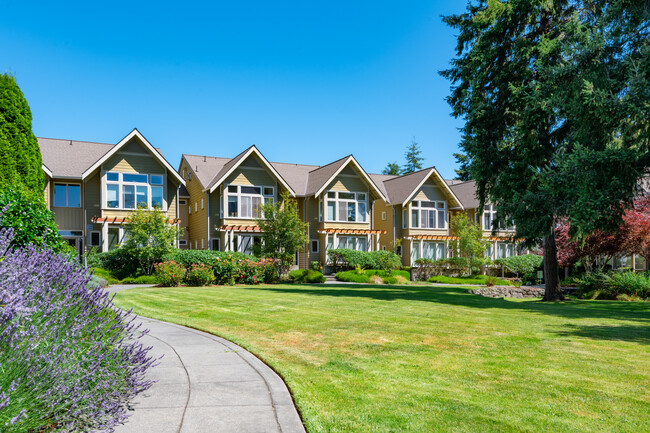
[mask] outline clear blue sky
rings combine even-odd
[[[0,17],[0,72],[13,72],[32,109],[36,136],[115,143],[136,127],[177,167],[182,153],[232,157],[254,143],[269,160],[323,165],[352,152],[368,172],[380,172],[390,160],[402,164],[405,150],[414,136],[423,150],[425,166],[435,165],[444,177],[453,177],[461,121],[450,117],[450,109],[444,99],[449,92],[449,83],[438,75],[454,55],[455,34],[441,22],[440,15],[463,12],[465,1],[352,2],[348,1],[148,2],[126,1],[96,2],[34,2],[22,0],[4,0]]]

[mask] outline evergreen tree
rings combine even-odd
[[[418,144],[414,137],[410,146],[409,146],[405,155],[405,165],[402,170],[402,174],[406,174],[414,172],[423,168],[422,163],[424,159],[421,155],[421,151]]]
[[[463,181],[467,181],[471,180],[471,177],[469,169],[469,158],[466,154],[460,153],[454,153],[453,155],[461,167],[455,170],[457,177],[457,179]]]
[[[499,220],[514,219],[518,236],[530,242],[544,238],[545,301],[562,299],[554,232],[559,221],[569,221],[573,238],[584,238],[598,228],[608,232],[620,224],[622,214],[636,193],[637,182],[647,166],[650,137],[650,32],[648,0],[633,2],[622,0],[478,0],[469,4],[466,13],[443,18],[445,22],[458,31],[457,57],[442,75],[452,81],[452,92],[448,99],[454,115],[465,119],[461,149],[468,157],[472,176],[476,181],[481,202],[489,201],[497,206]]]
[[[392,163],[388,163],[386,167],[382,170],[382,174],[387,175],[399,175],[400,173],[400,168],[396,161]]]
[[[44,184],[44,176],[42,170],[42,160],[39,146],[37,140],[32,131],[32,116],[29,106],[13,76],[4,73],[0,75],[0,183],[8,185],[24,184],[29,189],[42,192]]]

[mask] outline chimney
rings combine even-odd
[[[206,158],[208,158],[204,155],[203,163],[204,162],[206,162]]]
[[[198,172],[198,165],[196,165],[195,168],[195,172]]]

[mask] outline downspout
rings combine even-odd
[[[394,204],[392,207],[393,215],[393,253],[396,253],[396,212]]]
[[[176,220],[178,221],[180,217],[179,201],[180,189],[181,185],[180,183],[177,187],[176,202]],[[176,225],[177,236],[176,234],[176,248],[180,248],[180,223]]]
[[[206,191],[206,199],[207,203],[206,207],[207,213],[207,244],[208,242],[207,249],[209,250],[211,249],[211,245],[210,226],[210,206],[209,195],[209,191]]]
[[[85,195],[86,183],[85,179],[82,179],[82,197],[81,195],[82,207],[83,232],[83,237],[81,241],[82,242],[83,258],[83,263],[84,267],[87,267],[87,263],[85,251],[86,251],[87,227],[87,221],[86,217],[87,217],[85,205]]]
[[[306,197],[304,202],[303,215],[304,221],[307,222],[307,235],[308,233],[307,240],[307,244],[305,248],[305,269],[308,269],[307,262],[308,264],[308,257],[311,239],[310,238],[310,227],[309,222],[307,219],[307,208],[309,200],[309,197]],[[298,268],[300,269],[299,262],[298,264]]]

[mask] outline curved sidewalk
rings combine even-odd
[[[243,432],[305,433],[304,428],[285,383],[276,373],[252,354],[231,342],[207,333],[173,324],[138,316],[150,331],[141,341],[152,348],[149,353],[156,358],[164,355],[158,366],[149,370],[149,378],[159,381],[147,391],[137,397],[132,407],[134,410],[126,423],[114,429],[116,433],[131,433],[154,432],[158,433]]]

